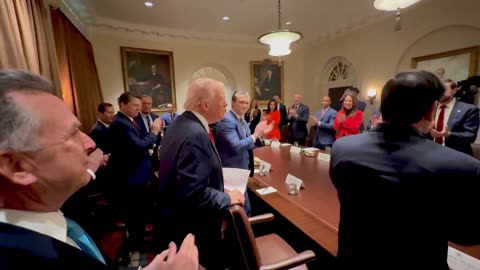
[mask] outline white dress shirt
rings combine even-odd
[[[448,104],[444,104],[446,105],[444,113],[443,126],[443,127],[447,126],[448,121],[452,111],[455,104],[456,100],[454,97]],[[436,127],[438,122],[438,118],[440,113],[442,104],[437,105],[437,109],[435,117],[435,129]],[[442,144],[444,145],[445,143],[445,137],[442,138],[443,142]]]
[[[2,222],[14,225],[46,235],[78,248],[78,247],[72,240],[67,237],[67,227],[65,218],[61,212],[38,212],[8,209],[0,209],[0,222]]]
[[[146,118],[148,117],[150,121],[150,125],[153,121],[153,119],[152,119],[150,114],[146,114],[140,113],[142,120],[145,126],[147,131],[150,132],[150,127]]]
[[[201,122],[204,127],[207,131],[208,133],[210,129],[211,128],[209,128],[207,119],[204,116],[197,112],[193,111],[192,112]]]

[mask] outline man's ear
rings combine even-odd
[[[424,117],[425,120],[429,121],[434,122],[435,118],[436,110],[437,110],[438,102],[434,102],[428,112]]]
[[[20,185],[25,186],[30,185],[38,180],[34,175],[27,172],[23,170],[21,164],[20,160],[17,155],[4,151],[0,151],[0,176],[3,176],[4,179],[7,180],[16,185]]]

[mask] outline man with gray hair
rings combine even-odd
[[[251,176],[253,176],[254,165],[253,162],[253,153],[257,140],[272,130],[274,124],[267,125],[266,121],[262,121],[257,125],[252,135],[249,128],[244,118],[245,114],[249,108],[250,99],[248,93],[236,91],[232,96],[232,109],[219,123],[216,130],[217,146],[221,159],[223,167],[227,167],[243,169],[247,169],[251,171]],[[248,216],[252,215],[247,191],[244,191],[245,199],[245,210]]]
[[[222,164],[215,146],[215,142],[208,125],[220,121],[224,116],[226,111],[225,88],[221,82],[211,79],[202,78],[194,81],[189,87],[184,107],[186,111],[175,119],[164,136],[160,153],[158,206],[160,211],[159,220],[159,227],[162,233],[157,240],[161,247],[171,240],[178,242],[190,232],[195,235],[199,250],[200,262],[206,269],[226,269],[223,260],[221,234],[222,214],[235,204],[243,205],[245,201],[243,191],[236,190],[224,191],[224,184],[222,172]]]
[[[59,210],[67,198],[95,177],[95,172],[103,160],[102,151],[98,149],[89,154],[95,147],[95,143],[79,129],[81,124],[62,100],[52,95],[52,84],[42,77],[25,71],[0,70],[0,260],[0,269],[48,269],[107,269],[105,261],[96,245],[80,226],[70,219],[66,219]],[[146,269],[196,269],[198,262],[193,236],[189,235],[178,254],[173,243],[169,250],[156,257]],[[167,252],[170,263],[164,262]]]

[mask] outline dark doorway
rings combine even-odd
[[[346,89],[354,87],[352,86],[343,86],[341,87],[329,88],[328,96],[331,98],[331,107],[336,110],[339,111],[341,108],[340,98],[341,98],[345,90]]]

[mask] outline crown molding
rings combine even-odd
[[[178,29],[157,27],[155,26],[138,24],[101,17],[97,17],[95,22],[90,24],[90,32],[103,33],[107,32],[115,34],[122,34],[126,33],[133,34],[155,39],[162,38],[182,40],[188,40],[221,43],[227,43],[244,46],[247,45],[259,45],[255,37],[243,35],[228,35],[200,32],[195,32]]]

